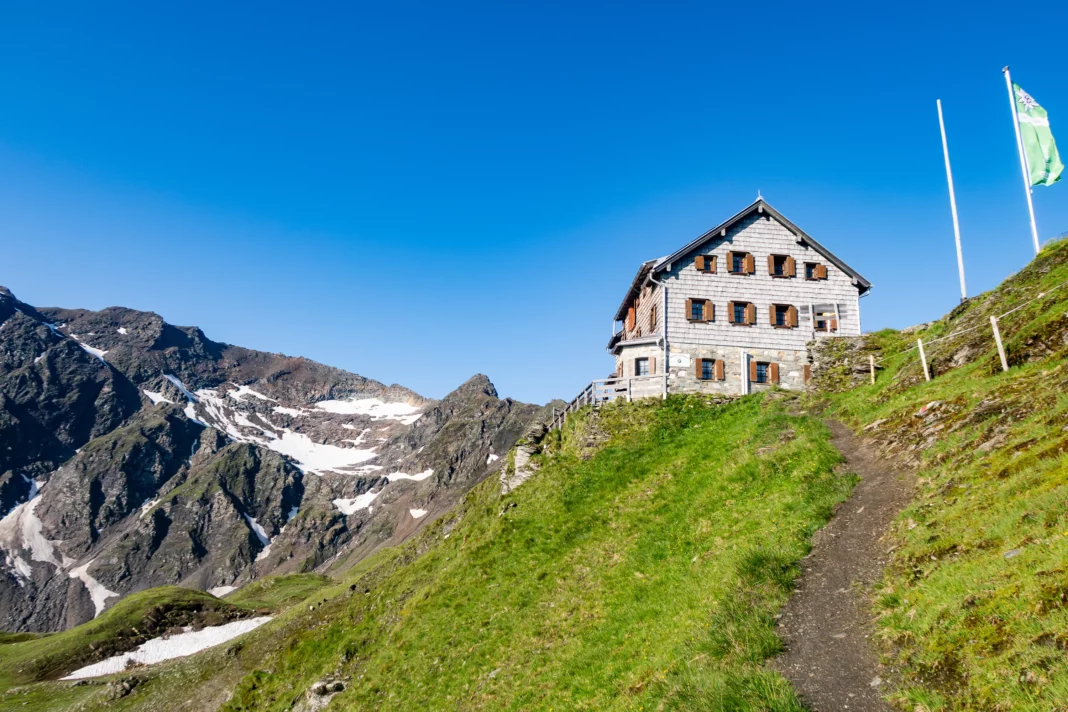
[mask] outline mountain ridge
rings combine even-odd
[[[505,453],[542,408],[499,397],[488,377],[478,373],[441,400],[430,399],[398,384],[389,385],[307,359],[263,352],[211,340],[200,328],[171,326],[158,314],[117,307],[96,311],[27,305],[0,287],[0,439],[13,444],[0,453],[0,627],[12,630],[59,630],[89,620],[128,593],[154,586],[175,584],[223,593],[269,573],[325,571],[352,565],[381,546],[409,537],[500,466],[495,453]]]

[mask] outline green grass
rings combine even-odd
[[[276,650],[243,679],[225,710],[286,710],[317,680],[338,675],[350,681],[331,709],[600,710],[802,710],[787,682],[763,664],[780,649],[772,617],[785,600],[811,536],[852,488],[852,477],[833,473],[839,458],[818,421],[789,415],[782,404],[753,397],[728,406],[710,407],[698,398],[674,397],[665,402],[626,405],[602,411],[601,425],[613,436],[590,460],[577,458],[575,444],[563,442],[532,480],[504,498],[493,480],[476,487],[455,512],[434,523],[419,539],[366,561],[324,605],[313,612],[295,609]]]
[[[45,635],[22,635],[8,636],[0,642],[0,693],[14,685],[57,678],[95,660],[135,647],[147,637],[153,637],[149,631],[157,627],[164,629],[172,625],[194,623],[212,625],[224,621],[237,610],[231,603],[223,602],[204,592],[176,587],[160,587],[130,595],[92,621],[60,633]],[[159,626],[152,625],[151,619],[159,621]]]
[[[894,702],[904,710],[1068,710],[1068,394],[1068,287],[1052,292],[1049,288],[1068,279],[1068,242],[1049,246],[1035,262],[994,291],[979,296],[920,334],[926,341],[972,327],[979,329],[935,345],[928,351],[936,378],[924,383],[916,352],[890,357],[875,386],[867,385],[825,397],[831,413],[859,427],[884,419],[872,431],[891,457],[915,466],[920,474],[916,498],[895,525],[893,559],[877,594],[878,631],[886,661],[899,670]],[[989,327],[989,318],[1043,294],[1047,295],[1000,322],[1012,369],[1002,374]],[[869,340],[889,354],[910,347],[917,336],[882,331]],[[914,415],[933,400],[943,402],[927,419]]]
[[[277,611],[302,601],[323,588],[335,582],[331,577],[315,574],[292,574],[283,576],[269,577],[251,582],[225,597],[227,603],[254,609],[269,609]]]

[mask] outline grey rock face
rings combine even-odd
[[[301,358],[259,352],[211,341],[196,327],[174,327],[155,314],[114,307],[97,312],[30,307],[0,287],[0,629],[53,631],[87,621],[128,593],[167,583],[225,592],[266,574],[343,569],[383,545],[400,542],[459,500],[466,491],[499,469],[504,456],[532,421],[545,418],[544,409],[500,398],[486,376],[476,376],[440,401]]]

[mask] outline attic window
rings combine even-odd
[[[735,252],[731,251],[728,255],[730,271],[731,274],[752,274],[755,270],[755,262],[753,257],[750,253],[744,252]]]
[[[795,260],[791,257],[787,255],[774,254],[768,256],[768,264],[769,274],[774,277],[786,278],[795,276]]]
[[[716,273],[717,257],[714,255],[699,255],[694,258],[695,267],[698,271],[711,274]]]
[[[825,265],[813,262],[805,262],[805,280],[816,280],[827,279],[827,270]]]

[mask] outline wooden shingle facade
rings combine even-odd
[[[760,198],[744,210],[669,256],[642,264],[614,318],[623,328],[614,334],[607,347],[616,359],[616,376],[626,378],[661,375],[666,392],[707,391],[730,393],[749,392],[778,385],[792,390],[805,387],[809,373],[807,342],[822,337],[861,334],[859,299],[872,289],[869,282]]]

